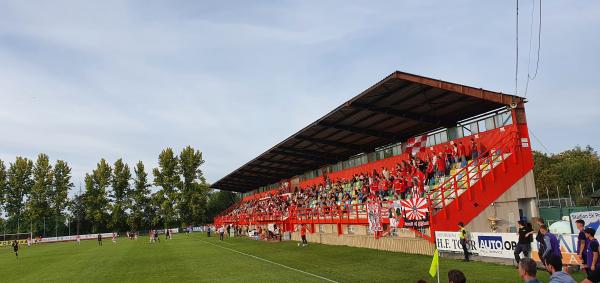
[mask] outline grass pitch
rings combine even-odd
[[[432,257],[405,254],[358,248],[312,244],[306,247],[299,247],[296,242],[261,242],[243,238],[227,238],[222,242],[216,237],[207,238],[204,234],[181,234],[168,241],[161,239],[161,243],[149,245],[147,236],[136,241],[120,238],[117,244],[105,239],[101,248],[96,241],[82,241],[80,246],[73,242],[38,245],[30,248],[22,247],[17,261],[11,248],[0,248],[0,282],[201,282],[416,282],[419,278],[432,282],[438,282],[427,275]],[[476,262],[464,263],[460,261],[442,258],[440,264],[441,282],[447,282],[447,270],[458,269],[465,273],[469,282],[521,282],[514,267]],[[539,271],[539,278],[544,282],[548,281],[547,272]],[[574,277],[578,282],[584,278],[580,272]]]

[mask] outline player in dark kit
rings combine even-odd
[[[98,245],[101,246],[102,246],[102,235],[99,233],[97,237],[98,237]]]
[[[12,246],[13,248],[13,250],[17,259],[18,259],[18,253],[19,245],[17,241],[18,240],[13,240]]]

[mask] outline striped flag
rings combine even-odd
[[[428,135],[421,135],[423,136],[418,136],[410,138],[406,141],[406,147],[405,152],[410,154],[415,155],[420,152],[424,152],[426,148],[427,136]]]

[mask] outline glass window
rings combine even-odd
[[[494,118],[492,117],[485,119],[485,126],[487,130],[495,129],[496,127],[494,120]]]
[[[434,135],[429,135],[427,139],[427,141],[426,145],[429,147],[435,145],[435,139]]]
[[[478,128],[478,132],[483,132],[487,130],[486,127],[485,121],[483,120],[477,122]]]
[[[472,123],[469,126],[471,134],[475,134],[479,133],[478,126],[476,122]]]
[[[464,137],[472,135],[471,129],[467,126],[462,126],[463,136]]]

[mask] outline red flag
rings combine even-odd
[[[423,136],[418,136],[410,138],[406,141],[406,147],[405,152],[410,154],[415,155],[419,152],[424,152],[426,148],[427,136],[428,135],[421,135]]]

